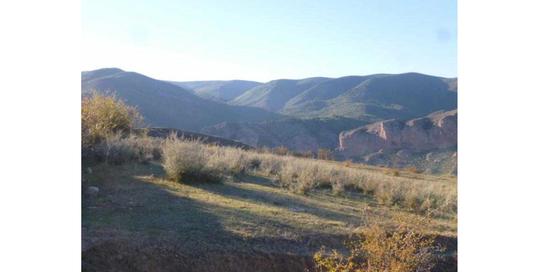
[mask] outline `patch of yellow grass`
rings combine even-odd
[[[376,206],[360,196],[353,196],[346,198],[323,192],[315,192],[306,196],[287,191],[272,185],[270,181],[260,179],[231,182],[227,181],[220,184],[187,184],[174,182],[157,177],[149,176],[143,176],[138,179],[166,188],[169,193],[182,197],[186,197],[193,201],[212,208],[206,212],[214,213],[222,218],[225,229],[245,237],[285,237],[289,239],[299,239],[307,234],[312,233],[331,235],[348,235],[359,230],[357,226],[365,226],[369,222],[377,222],[382,226],[389,228],[396,227],[394,217],[398,216],[410,218],[410,222],[414,222],[419,216],[402,211],[381,206]],[[455,222],[447,219],[439,219],[434,221],[422,231],[432,233],[455,236]]]

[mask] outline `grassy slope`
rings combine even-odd
[[[412,219],[416,216],[394,208],[384,207],[359,194],[348,193],[344,196],[333,196],[330,191],[318,190],[305,195],[295,194],[274,185],[271,181],[261,177],[248,177],[222,183],[192,184],[180,184],[161,179],[164,175],[160,165],[152,163],[115,166],[97,165],[92,167],[92,174],[83,173],[83,187],[98,186],[101,191],[95,196],[84,194],[82,211],[83,239],[83,269],[88,270],[99,270],[114,264],[104,262],[115,256],[113,263],[133,265],[132,269],[152,270],[156,269],[171,270],[191,268],[200,271],[211,271],[217,269],[212,265],[219,265],[220,271],[249,271],[255,267],[276,271],[300,271],[313,253],[323,245],[339,249],[344,239],[357,228],[374,221],[392,226],[392,214],[408,214]],[[456,237],[456,218],[438,218],[426,230],[440,235]],[[156,252],[148,253],[149,245],[168,245],[170,249],[160,249],[160,262],[154,263]],[[436,181],[441,178],[402,172],[403,176]],[[212,262],[207,262],[210,252],[220,252]],[[171,258],[170,267],[163,267],[163,258]],[[374,167],[367,167],[368,171],[385,171]],[[92,248],[99,248],[99,254],[92,254]],[[267,256],[262,261],[254,256]],[[125,241],[116,243],[110,241]]]

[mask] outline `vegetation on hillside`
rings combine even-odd
[[[215,209],[231,208],[228,212],[252,208],[245,220],[252,222],[257,215],[267,221],[284,213],[293,222],[301,222],[302,235],[313,234],[306,230],[306,225],[314,230],[332,232],[334,228],[351,235],[355,233],[353,225],[341,220],[354,218],[354,226],[360,225],[358,218],[362,217],[356,206],[361,202],[363,212],[368,212],[372,204],[385,209],[384,213],[403,213],[416,218],[420,216],[409,212],[433,215],[443,218],[452,218],[457,211],[457,196],[455,180],[430,179],[412,171],[387,171],[371,167],[363,167],[350,162],[342,163],[331,161],[331,151],[322,149],[315,155],[319,159],[295,156],[284,147],[266,152],[262,150],[246,150],[235,147],[221,146],[180,138],[173,134],[165,139],[149,137],[144,133],[134,133],[133,129],[142,119],[136,109],[128,106],[116,97],[95,93],[82,99],[82,151],[89,150],[93,158],[103,162],[108,166],[133,162],[147,164],[141,169],[152,169],[151,173],[131,175],[125,185],[140,188],[140,192],[132,196],[129,191],[122,200],[117,200],[111,192],[121,193],[123,189],[117,185],[107,189],[112,194],[97,198],[88,197],[85,201],[92,204],[93,210],[86,210],[86,218],[99,218],[99,221],[86,224],[97,228],[110,225],[117,227],[129,222],[130,228],[138,230],[154,225],[155,230],[180,228],[170,226],[161,218],[166,218],[182,225],[184,221],[178,203],[185,205],[193,195],[200,195],[197,200],[201,203],[211,202]],[[349,255],[339,250],[333,250],[330,254],[323,249],[314,255],[315,267],[321,271],[427,271],[434,263],[433,237],[425,235],[424,226],[416,227],[414,223],[397,218],[390,227],[378,223],[367,226],[358,239],[349,241]],[[118,205],[128,205],[127,209],[144,210],[138,216],[142,218],[149,217],[141,221],[123,218],[118,212]],[[316,203],[312,196],[320,197],[322,191],[334,201],[339,198],[340,203]],[[229,198],[220,194],[224,189],[223,184],[236,189]],[[108,183],[101,177],[98,182],[93,175],[85,174],[82,179],[92,182]],[[235,185],[238,181],[249,178],[261,179],[265,181]],[[152,190],[156,196],[163,197],[164,204],[143,194]],[[293,226],[284,227],[276,221],[277,234],[297,227]],[[221,185],[206,183],[209,181],[224,181]],[[387,215],[380,213],[370,218],[381,218]],[[160,214],[156,216],[149,216],[146,210]],[[180,193],[183,198],[179,200],[171,198]],[[278,197],[273,197],[277,191],[285,192]],[[293,207],[288,206],[294,199],[303,201],[296,201]],[[151,185],[166,189],[150,189]],[[209,222],[205,219],[201,219],[202,225]],[[422,220],[415,224],[429,224]],[[236,239],[234,235],[228,234],[230,239]],[[132,198],[145,205],[136,204]],[[112,209],[102,209],[110,204]],[[234,229],[241,234],[244,229]],[[254,233],[264,232],[264,228]]]
[[[272,179],[283,188],[299,193],[305,194],[315,189],[330,188],[336,194],[341,194],[347,191],[355,191],[372,197],[380,204],[391,207],[398,206],[420,213],[432,211],[438,214],[455,214],[457,210],[457,193],[455,181],[434,181],[421,179],[399,174],[396,170],[389,173],[363,168],[350,167],[350,162],[343,163],[253,151],[230,147],[205,144],[201,142],[179,138],[173,135],[165,140],[141,136],[132,135],[128,137],[108,136],[95,150],[96,156],[107,162],[118,163],[130,161],[144,162],[161,158],[162,164],[169,178],[176,181],[217,181],[246,174],[264,176]]]
[[[381,204],[387,206],[400,206],[416,212],[424,213],[431,210],[440,213],[453,213],[457,212],[455,183],[444,181],[436,182],[412,178],[405,175],[392,175],[379,171],[350,167],[345,164],[312,159],[252,151],[214,145],[207,145],[197,141],[191,141],[172,136],[161,143],[157,140],[151,143],[153,147],[143,149],[142,153],[153,154],[157,148],[161,148],[161,154],[152,157],[162,157],[162,164],[169,178],[176,181],[199,181],[220,180],[245,174],[264,176],[272,179],[282,187],[298,193],[307,193],[312,190],[320,188],[331,188],[335,194],[341,194],[348,190],[356,191],[373,197]],[[134,150],[142,150],[134,137],[116,141],[111,148],[117,149],[114,144],[122,146],[123,151],[127,145],[133,145]]]
[[[211,99],[217,101],[225,102],[235,98],[243,93],[248,90],[261,84],[260,82],[240,80],[226,80],[224,81],[218,80],[214,81],[199,81],[177,82],[169,82],[186,89],[192,90],[194,93],[203,98]]]
[[[456,79],[443,78],[415,73],[406,73],[404,74],[379,74],[364,76],[348,76],[337,78],[310,78],[298,80],[274,80],[250,89],[230,102],[234,105],[253,106],[295,117],[308,118],[341,116],[372,122],[386,119],[419,117],[438,110],[448,110],[455,109],[457,105]]]
[[[441,250],[435,246],[433,237],[424,234],[415,228],[424,224],[429,224],[429,220],[425,218],[412,223],[412,225],[403,218],[396,217],[395,220],[399,225],[394,230],[388,231],[379,225],[374,224],[367,228],[360,236],[347,242],[347,246],[350,253],[346,256],[334,249],[329,253],[323,248],[314,255],[314,259],[317,271],[324,272],[374,272],[378,271],[397,272],[412,272],[429,271],[435,264],[436,253]]]
[[[82,101],[81,110],[82,142],[82,147],[88,147],[99,143],[114,134],[128,134],[137,125],[142,123],[142,117],[135,107],[129,106],[114,96],[108,96],[100,94],[96,92],[92,92],[89,96],[83,97]]]

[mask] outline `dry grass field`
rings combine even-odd
[[[246,150],[235,147],[213,145],[171,136],[165,139],[155,138],[133,131],[138,113],[114,98],[96,95],[83,99],[82,138],[83,171],[82,176],[82,270],[87,271],[247,271],[382,271],[396,272],[419,271],[455,271],[457,264],[457,190],[455,177],[423,175],[412,169],[401,170],[368,166],[359,164],[290,156],[287,152],[281,155],[258,150]]]
[[[84,166],[83,187],[96,186],[100,191],[94,194],[84,191],[83,199],[83,268],[88,271],[96,271],[116,266],[141,271],[158,269],[168,271],[214,271],[219,267],[221,271],[253,271],[253,266],[263,271],[302,271],[307,267],[313,267],[312,256],[323,246],[347,252],[343,242],[374,224],[389,230],[398,227],[395,218],[404,218],[410,222],[420,221],[428,210],[434,216],[430,224],[421,226],[421,232],[436,238],[436,242],[446,247],[446,255],[455,257],[457,220],[455,206],[456,178],[425,175],[403,170],[396,170],[355,164],[282,156],[213,145],[173,138],[163,141],[133,137],[108,139],[101,163],[90,163]]]

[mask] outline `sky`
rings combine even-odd
[[[82,0],[82,39],[81,58],[83,71],[109,67],[138,72],[158,79],[182,81],[197,80],[224,80],[239,79],[261,81],[286,78],[295,79],[318,76],[335,77],[381,73],[416,72],[445,77],[457,77],[457,5],[455,0],[426,1],[422,0],[369,0],[334,1],[272,0],[217,1],[203,0],[181,1],[154,0],[150,1],[125,0]]]

